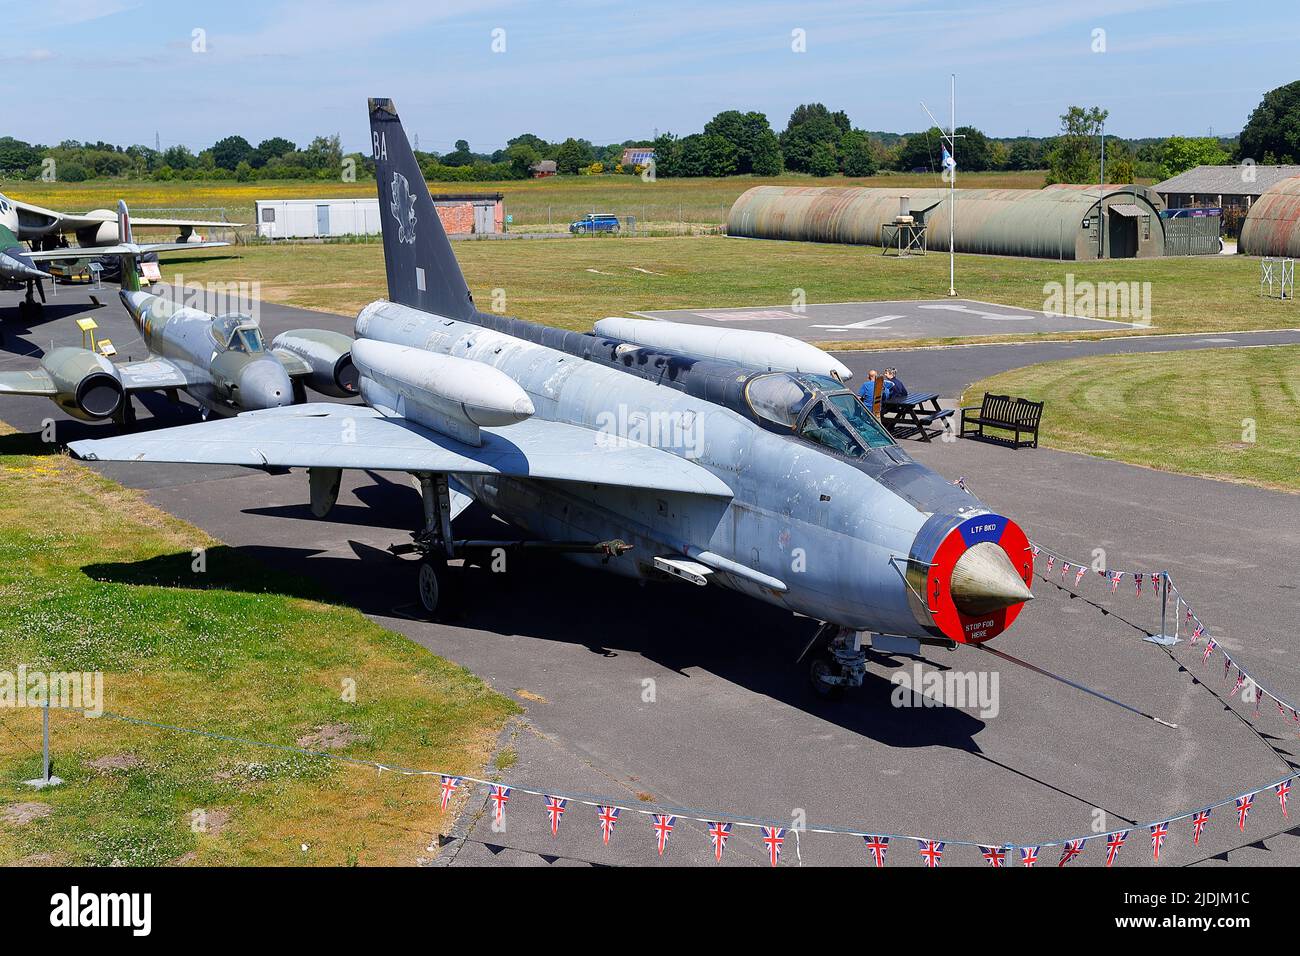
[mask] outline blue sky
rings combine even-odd
[[[575,134],[603,144],[665,131],[692,133],[723,108],[758,109],[780,130],[797,103],[816,101],[847,111],[857,127],[905,132],[926,126],[921,100],[946,121],[949,71],[958,73],[958,119],[994,135],[1053,134],[1068,103],[1109,108],[1108,130],[1119,135],[1236,134],[1265,90],[1300,78],[1295,53],[1300,27],[1293,1],[1117,0],[982,3],[935,0],[794,3],[664,0],[642,3],[481,0],[392,0],[372,7],[361,0],[227,0],[221,3],[139,0],[2,0],[6,41],[0,53],[0,93],[6,96],[4,133],[43,144],[71,138],[116,142],[181,143],[197,149],[236,131],[253,141],[282,134],[302,144],[318,133],[340,132],[346,150],[365,148],[365,96],[390,95],[424,149],[448,150],[459,137],[484,152],[525,130],[553,139]],[[205,31],[206,52],[193,51],[195,30]],[[807,39],[804,53],[791,49],[796,29]],[[1104,31],[1105,52],[1094,52],[1096,30]],[[14,109],[20,99],[30,99],[38,109]]]

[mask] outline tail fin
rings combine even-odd
[[[121,289],[130,292],[135,292],[141,289],[137,267],[136,256],[134,252],[128,252],[119,256],[121,276]],[[129,212],[125,200],[119,200],[118,207],[118,225],[119,243],[123,245],[133,245],[133,238]]]
[[[453,319],[469,319],[478,313],[391,99],[370,98],[369,109],[389,296],[391,301]]]

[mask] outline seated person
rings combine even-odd
[[[905,385],[897,376],[897,368],[886,368],[884,374],[884,380],[883,402],[897,402],[906,399],[908,395],[908,391]]]
[[[876,382],[879,377],[879,373],[875,369],[871,369],[867,374],[866,378],[859,390],[859,397],[865,406],[869,408],[873,407],[876,386]]]

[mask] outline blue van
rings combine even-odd
[[[589,214],[580,219],[569,224],[569,232],[577,234],[607,232],[618,232],[620,228],[620,222],[616,216],[604,214]]]

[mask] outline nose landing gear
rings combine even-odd
[[[797,660],[808,659],[810,684],[814,692],[823,699],[840,698],[846,689],[860,687],[866,675],[866,655],[862,645],[862,632],[853,630],[829,623],[823,623]]]

